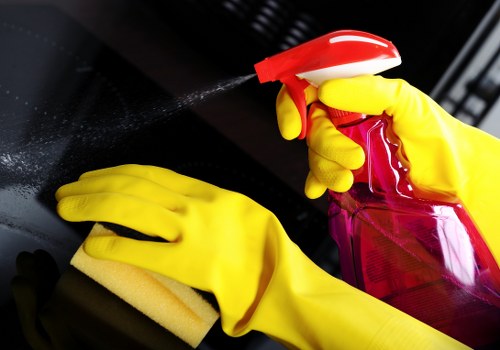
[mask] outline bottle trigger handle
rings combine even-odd
[[[304,79],[300,79],[295,75],[291,75],[280,80],[286,87],[300,115],[301,119],[302,128],[300,133],[297,139],[304,139],[307,134],[307,106],[305,93],[305,89],[310,85],[308,81]]]

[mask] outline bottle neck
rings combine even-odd
[[[360,113],[339,110],[334,108],[329,108],[329,112],[330,118],[333,124],[338,128],[347,127],[359,124],[372,116]]]

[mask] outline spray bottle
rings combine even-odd
[[[364,166],[355,172],[354,185],[347,193],[328,192],[329,208],[328,212],[329,230],[339,249],[342,278],[352,285],[376,297],[472,347],[477,347],[500,342],[498,326],[500,322],[500,271],[474,223],[460,203],[449,203],[436,200],[418,198],[406,175],[407,171],[396,156],[400,143],[391,128],[392,119],[388,115],[370,116],[329,108],[332,124],[364,148],[366,159]],[[391,42],[372,34],[354,30],[340,30],[325,35],[265,59],[254,66],[260,83],[280,80],[287,88],[302,118],[302,131],[298,139],[306,137],[307,113],[304,91],[309,85],[318,86],[326,80],[368,74],[377,74],[401,64],[399,52]]]

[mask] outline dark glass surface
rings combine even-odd
[[[61,185],[76,179],[83,171],[128,163],[151,164],[168,168],[246,194],[276,213],[291,236],[303,247],[304,251],[313,256],[326,236],[326,216],[307,202],[225,137],[216,131],[179,100],[175,99],[65,14],[52,6],[18,5],[0,5],[0,99],[0,198],[1,302],[5,310],[2,314],[3,323],[9,325],[11,342],[22,344],[18,322],[15,316],[9,283],[15,273],[16,255],[23,251],[46,250],[55,258],[62,273],[67,269],[69,260],[90,229],[90,223],[72,224],[61,221],[55,213],[54,191]],[[212,343],[231,341],[221,336],[211,335]],[[244,347],[254,335],[233,341]]]

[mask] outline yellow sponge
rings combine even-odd
[[[198,293],[190,287],[159,274],[123,263],[93,258],[86,254],[81,245],[71,260],[70,264],[140,311],[194,348],[198,346],[219,317],[218,312]],[[115,234],[100,224],[95,224],[88,236]]]

